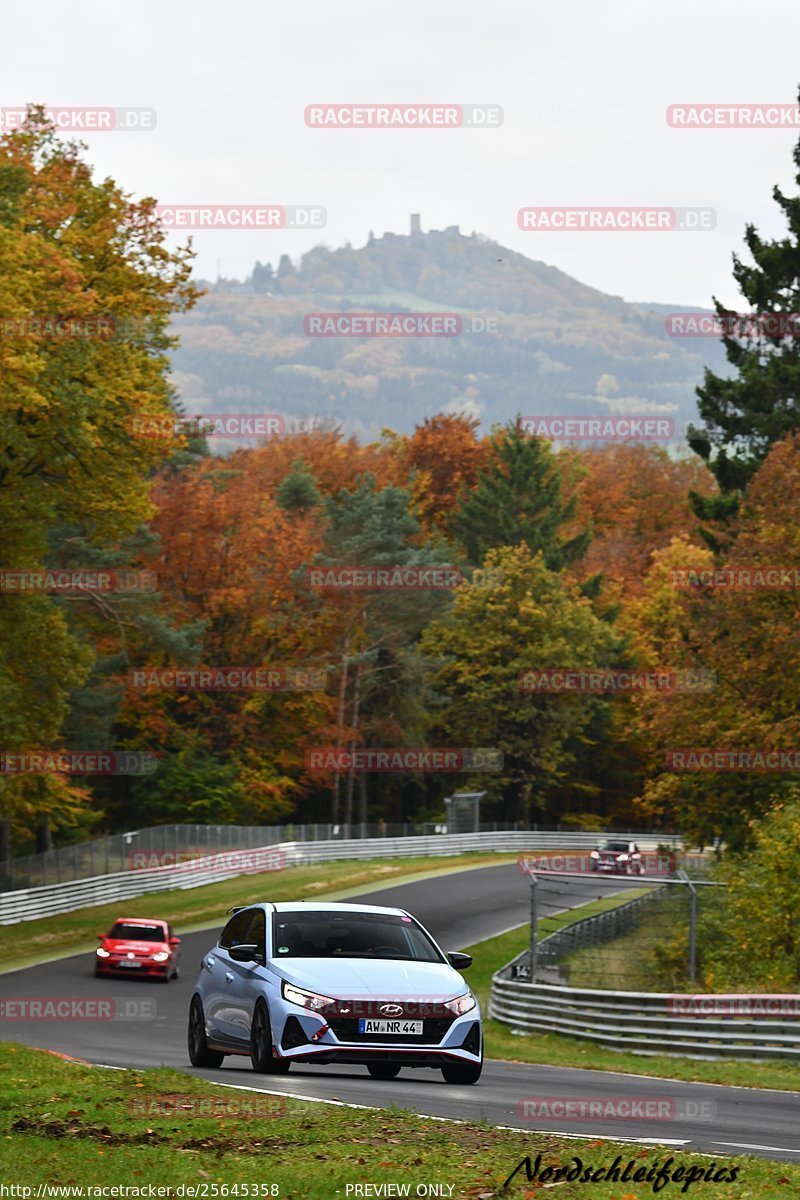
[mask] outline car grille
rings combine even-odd
[[[447,1018],[431,1018],[423,1020],[423,1031],[422,1035],[392,1034],[364,1034],[358,1032],[358,1019],[338,1017],[328,1018],[328,1024],[338,1039],[351,1043],[367,1044],[400,1044],[407,1045],[440,1044],[455,1019],[451,1016]]]

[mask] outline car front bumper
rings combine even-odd
[[[478,1005],[461,1016],[449,1015],[423,1019],[423,1034],[418,1036],[394,1035],[390,1037],[378,1035],[357,1035],[357,1018],[327,1017],[284,1002],[281,1006],[281,1018],[273,1014],[273,1031],[275,1047],[279,1057],[303,1062],[333,1062],[367,1064],[378,1061],[390,1061],[408,1066],[423,1066],[434,1067],[455,1061],[475,1063],[481,1061],[482,1051],[481,1017]]]

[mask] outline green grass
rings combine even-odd
[[[2,927],[0,939],[0,970],[24,966],[50,958],[91,951],[96,947],[97,933],[106,932],[116,918],[123,915],[169,919],[178,933],[224,924],[227,908],[260,900],[329,899],[349,895],[421,876],[483,865],[496,865],[516,861],[518,854],[473,853],[446,857],[409,857],[400,859],[350,860],[288,868],[279,872],[243,876],[193,889],[154,893],[131,900],[76,910],[72,912]]]
[[[526,1156],[542,1156],[540,1167],[571,1164],[575,1155],[598,1170],[620,1156],[622,1168],[631,1160],[644,1169],[672,1158],[671,1168],[694,1166],[707,1172],[713,1161],[709,1156],[595,1139],[588,1141],[497,1129],[483,1122],[442,1122],[393,1108],[376,1111],[294,1101],[220,1087],[170,1069],[119,1072],[92,1068],[13,1044],[0,1044],[0,1141],[4,1163],[3,1182],[35,1189],[39,1184],[93,1186],[206,1186],[208,1196],[244,1194],[243,1185],[260,1185],[259,1195],[269,1195],[272,1184],[282,1200],[347,1200],[347,1184],[409,1184],[412,1196],[420,1183],[453,1185],[452,1196],[472,1200],[539,1195],[526,1185],[523,1171],[503,1190],[502,1184]],[[800,1166],[743,1156],[716,1159],[718,1170],[738,1169],[736,1181],[696,1185],[687,1194],[722,1200],[795,1200],[800,1191]],[[592,1182],[591,1188],[577,1181],[559,1184],[558,1197],[570,1200],[644,1200],[653,1196],[652,1184]],[[658,1193],[667,1200],[685,1194],[677,1181]],[[375,1082],[375,1100],[378,1105],[387,1095],[386,1085]],[[260,1103],[269,1109],[264,1116],[253,1110]]]
[[[765,1060],[753,1062],[720,1059],[708,1061],[662,1055],[644,1055],[611,1050],[587,1040],[551,1033],[516,1034],[500,1021],[485,1018],[484,1028],[486,1055],[496,1059],[627,1073],[725,1085],[800,1091],[800,1065],[793,1063]],[[486,1014],[492,975],[529,946],[529,929],[527,925],[466,948],[475,961],[466,975]],[[559,917],[545,919],[538,924],[540,937],[553,931],[553,923],[563,926],[614,905],[614,897],[602,901],[592,902]]]
[[[593,947],[588,946],[577,949],[566,956],[562,962],[568,970],[569,985],[578,988],[603,988],[611,986],[623,991],[692,991],[686,981],[686,973],[678,980],[658,953],[658,947],[670,948],[676,938],[681,937],[688,944],[689,905],[681,899],[680,912],[663,909],[647,914],[639,925],[609,942]]]

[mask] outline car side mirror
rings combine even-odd
[[[106,936],[106,935],[101,933],[96,935],[98,940],[105,940]]]
[[[451,966],[457,970],[464,970],[472,965],[473,959],[471,955],[461,952],[448,952],[446,956]]]
[[[229,956],[236,961],[245,963],[250,962],[264,962],[264,957],[260,952],[256,944],[241,944],[228,950]]]
[[[169,939],[169,944],[172,946],[176,946],[181,943],[181,939],[178,937],[173,937]]]

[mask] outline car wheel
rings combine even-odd
[[[463,1062],[448,1064],[441,1068],[445,1082],[451,1084],[473,1084],[477,1082],[482,1072],[483,1060],[477,1063]]]
[[[399,1064],[387,1062],[376,1062],[367,1064],[367,1069],[372,1078],[382,1080],[390,1080],[395,1078],[399,1073],[401,1068]]]
[[[290,1061],[286,1059],[276,1059],[273,1055],[272,1034],[267,1006],[263,999],[259,999],[256,1004],[251,1025],[250,1048],[251,1059],[253,1070],[260,1073],[279,1074],[286,1073],[290,1067]]]
[[[190,1061],[193,1066],[214,1068],[220,1066],[225,1056],[223,1053],[210,1050],[207,1045],[205,1030],[205,1023],[202,1003],[199,996],[195,995],[192,1000],[190,1008],[188,1034],[188,1048]]]
[[[176,966],[172,974],[172,979],[176,979],[176,980],[180,978],[180,967]]]

